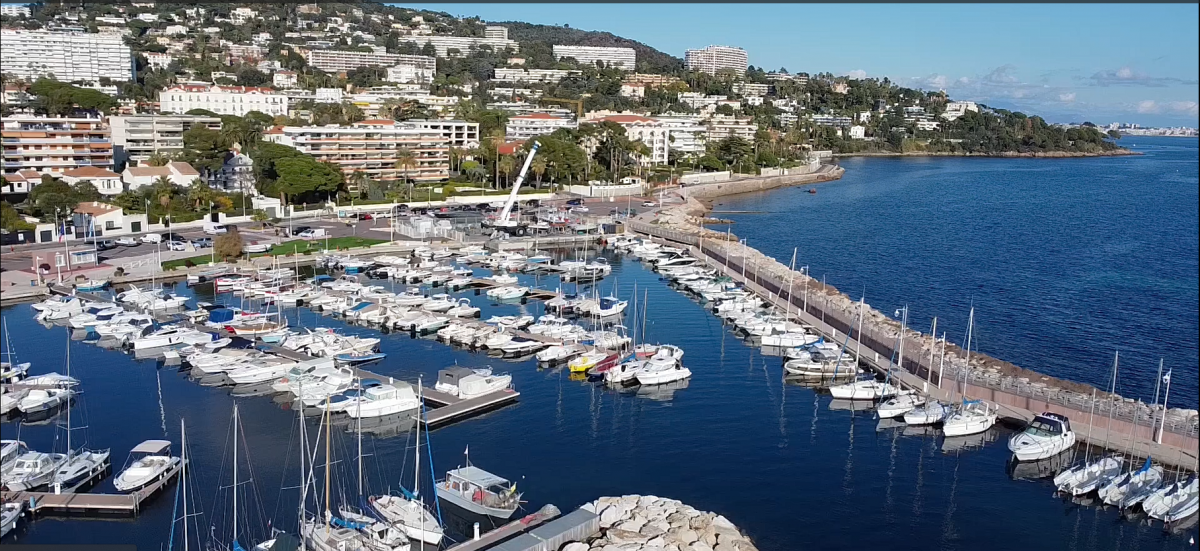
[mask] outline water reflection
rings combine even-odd
[[[1017,461],[1014,455],[1008,462],[1007,470],[1009,477],[1013,480],[1034,480],[1051,478],[1073,463],[1074,457],[1074,447],[1057,455],[1037,461]]]

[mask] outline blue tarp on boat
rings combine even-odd
[[[224,308],[220,308],[210,311],[208,321],[215,323],[224,323],[232,321],[234,318],[235,314],[232,310]]]

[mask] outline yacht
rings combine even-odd
[[[1136,471],[1129,471],[1115,478],[1098,490],[1099,497],[1107,504],[1119,507],[1126,498],[1139,493],[1145,488],[1152,487],[1156,489],[1161,485],[1163,477],[1163,470],[1161,466],[1153,465],[1151,459],[1147,458],[1142,467]]]
[[[520,298],[526,295],[529,291],[529,287],[519,286],[504,286],[491,289],[486,292],[486,296],[498,300],[508,300]]]
[[[170,451],[171,442],[164,440],[148,440],[139,444],[132,449],[124,467],[120,474],[113,480],[114,488],[122,492],[134,492],[158,481],[172,476],[183,460],[179,457],[172,456]]]
[[[486,337],[480,345],[481,347],[486,349],[499,348],[511,341],[513,338],[512,334],[502,330],[497,331],[486,336]]]
[[[68,458],[65,454],[30,451],[18,456],[11,469],[3,475],[3,487],[10,491],[36,491],[49,485],[58,469]]]
[[[27,446],[23,441],[17,440],[6,440],[0,440],[0,473],[7,473],[15,464],[18,457],[30,451]]]
[[[480,315],[480,308],[472,306],[469,298],[460,298],[453,307],[449,308],[445,313],[450,316],[457,317],[474,317]]]
[[[537,353],[536,357],[539,362],[550,364],[554,363],[558,363],[570,360],[586,351],[584,347],[577,343],[567,343],[559,345],[553,345]]]
[[[203,344],[215,340],[212,334],[182,327],[167,327],[133,340],[132,344],[133,350],[142,350],[182,344]]]
[[[624,312],[628,305],[628,301],[621,300],[615,297],[604,297],[597,300],[590,301],[584,305],[583,312],[591,316],[600,317],[607,317],[619,315]]]
[[[369,497],[369,502],[375,512],[385,521],[400,528],[408,538],[434,546],[438,546],[443,538],[443,530],[434,514],[427,509],[416,497],[410,494],[405,496],[384,495]]]
[[[517,492],[516,484],[472,465],[468,461],[467,466],[448,471],[446,477],[434,485],[438,497],[470,512],[503,519],[509,518],[516,510],[520,502],[521,494]]]
[[[682,365],[671,353],[669,349],[662,349],[653,356],[647,360],[635,376],[638,383],[645,385],[665,384],[686,379],[691,376],[691,371]]]
[[[1058,491],[1074,496],[1079,496],[1087,494],[1107,484],[1116,477],[1120,476],[1124,463],[1124,457],[1119,455],[1109,455],[1082,466],[1064,471],[1055,476],[1054,482]]]
[[[421,309],[428,312],[439,313],[444,313],[456,306],[456,302],[447,294],[437,294],[430,297],[430,300],[421,305]]]
[[[896,386],[876,380],[874,376],[849,383],[832,386],[828,389],[834,399],[853,400],[877,400],[897,395],[900,391]]]
[[[23,500],[16,502],[5,502],[0,510],[0,538],[2,538],[15,528],[24,512],[26,504]]]
[[[637,360],[630,360],[619,364],[603,373],[604,380],[607,384],[616,385],[636,384],[638,375],[647,363],[648,359],[639,359]]]
[[[943,421],[943,433],[948,437],[963,436],[982,433],[989,429],[996,423],[999,410],[980,400],[964,400],[960,406]]]
[[[378,417],[416,410],[421,406],[410,384],[402,383],[383,384],[366,389],[356,404],[347,407],[341,410],[352,418],[367,418]]]
[[[904,422],[909,425],[914,426],[932,425],[943,422],[946,417],[952,411],[950,407],[937,401],[933,401],[914,408],[903,414]]]
[[[472,369],[457,366],[448,368],[439,371],[438,380],[433,389],[463,399],[471,398],[507,389],[511,383],[511,375],[494,375],[490,369]]]
[[[68,405],[75,395],[75,390],[71,388],[35,388],[28,391],[25,396],[17,404],[17,409],[22,413],[28,415],[49,411],[64,405]]]
[[[568,366],[569,370],[574,373],[585,373],[608,358],[609,354],[601,350],[593,349],[583,353],[568,362]]]
[[[504,356],[518,357],[534,353],[546,347],[546,344],[536,340],[516,337],[498,348]]]
[[[877,414],[881,419],[885,419],[901,417],[911,411],[925,403],[926,399],[924,396],[912,391],[901,391],[899,394],[881,402],[876,408]]]
[[[782,348],[787,348],[810,345],[816,343],[822,339],[818,336],[804,331],[795,331],[761,336],[761,345]]]
[[[1010,438],[1008,446],[1018,461],[1035,461],[1052,457],[1074,446],[1076,437],[1070,426],[1068,418],[1062,415],[1048,412],[1036,416],[1024,430]]]

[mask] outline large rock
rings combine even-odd
[[[617,528],[613,528],[606,531],[605,538],[615,544],[620,545],[630,543],[643,544],[649,540],[650,538],[643,535],[638,532]]]
[[[667,532],[654,523],[646,523],[639,531],[641,534],[651,538],[655,538],[661,536]]]
[[[588,551],[589,547],[587,544],[578,542],[573,542],[565,545],[560,551]]]
[[[712,547],[701,541],[697,541],[690,544],[688,548],[689,551],[714,551]]]

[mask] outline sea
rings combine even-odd
[[[615,266],[612,275],[591,286],[522,274],[521,284],[637,299],[646,316],[645,341],[679,344],[693,377],[679,387],[615,390],[573,377],[564,369],[539,369],[534,359],[511,362],[402,333],[382,334],[301,308],[283,309],[291,325],[379,337],[386,359],[367,368],[385,377],[431,385],[440,369],[456,365],[511,373],[519,402],[422,434],[418,492],[432,503],[432,480],[467,461],[516,482],[527,513],[551,503],[566,512],[601,496],[632,494],[664,496],[724,515],[748,534],[761,550],[890,548],[904,550],[1181,550],[1194,548],[1195,524],[1171,527],[1094,504],[1055,497],[1048,477],[1072,459],[1013,464],[1005,444],[1018,427],[998,426],[978,439],[954,439],[877,419],[872,411],[784,378],[780,361],[735,335],[702,304],[670,286],[639,262],[608,251],[559,251],[560,258],[603,254]],[[1139,363],[1131,345],[1152,338],[1170,366],[1178,364],[1171,395],[1195,399],[1196,254],[1172,273],[1154,273],[1187,261],[1166,251],[1195,250],[1196,192],[1195,142],[1145,141],[1145,157],[1072,161],[851,159],[844,180],[822,185],[815,196],[792,189],[726,199],[721,208],[765,212],[738,216],[734,230],[779,258],[790,258],[792,246],[813,273],[847,289],[865,285],[869,302],[881,308],[909,304],[913,311],[944,316],[951,328],[975,300],[982,350],[1026,367],[1049,370],[1049,357],[1070,366],[1064,345],[1082,351],[1100,328],[1111,333],[1108,352],[1096,352],[1099,372],[1115,344],[1129,346],[1129,386],[1157,370],[1157,356]],[[150,498],[135,519],[109,520],[45,517],[21,524],[3,543],[56,544],[134,544],[141,550],[233,548],[233,536],[247,550],[277,529],[295,533],[301,482],[298,411],[270,396],[234,396],[229,389],[202,386],[174,367],[95,345],[85,334],[37,323],[29,304],[1,310],[17,361],[31,361],[34,373],[66,372],[69,346],[71,375],[81,379],[82,394],[70,412],[72,445],[111,450],[114,471],[120,471],[131,448],[145,439],[167,438],[179,448],[184,424],[192,473],[188,480],[188,536],[184,538],[180,484]],[[413,488],[415,431],[407,417],[357,426],[335,419],[327,464],[320,418],[305,417],[308,442],[317,444],[306,508],[311,514],[357,501],[359,480],[368,495]],[[1010,305],[1055,278],[1035,273],[1038,264],[1077,281],[1044,294],[1081,328],[1051,340],[1035,329],[1038,307]],[[65,450],[65,413],[45,420],[5,419],[2,437],[22,439],[39,451]],[[498,524],[441,502],[439,512],[455,542],[469,538],[477,521],[485,531]],[[1117,246],[1116,237],[1087,242],[1076,201],[1113,203],[1091,217],[1099,231],[1141,240],[1142,246]],[[483,308],[482,316],[544,313],[541,303],[496,304],[470,290],[456,294]],[[951,280],[939,246],[973,242],[978,253]],[[1130,163],[1144,162],[1161,157],[1158,170],[1122,168],[1121,185],[1102,193],[1076,191]],[[971,192],[956,192],[940,163],[952,163],[957,177],[989,190],[985,206],[970,207]],[[248,306],[235,296],[177,283],[173,289],[198,301]],[[919,275],[936,274],[943,287],[965,289],[961,299],[895,283],[899,278],[920,284]],[[1008,332],[997,311],[1030,323],[1015,348],[1000,345]],[[1089,264],[1111,273],[1086,282],[1072,271],[1086,249]],[[1125,333],[1104,326],[1104,304],[1119,302]],[[754,228],[771,224],[791,232],[792,240],[755,238]],[[994,234],[1013,226],[1020,242],[1001,248]],[[1041,205],[1055,190],[1065,195],[1048,219]],[[1103,299],[1076,291],[1069,300],[1057,295],[1082,284],[1098,290]],[[1111,274],[1120,274],[1121,290],[1141,295],[1137,303],[1115,294]],[[1154,207],[1130,205],[1179,187]],[[1111,259],[1135,253],[1141,272]],[[976,218],[1007,207],[1006,223]],[[110,476],[90,491],[114,492]],[[934,181],[945,182],[937,193],[916,192]],[[838,237],[814,217],[839,226],[846,237]],[[1036,232],[1051,222],[1077,229]],[[1120,229],[1135,220],[1143,224],[1142,234]],[[1030,182],[1055,178],[1060,185],[1035,186]],[[1007,294],[983,291],[1003,281]],[[239,431],[233,432],[233,405],[238,404]],[[899,258],[925,246],[921,259]],[[632,329],[636,322],[630,311],[621,322]],[[1191,228],[1168,213],[1191,217]],[[236,446],[238,483],[232,483]],[[1035,350],[1038,363],[1021,360]],[[1077,177],[1084,165],[1094,177]],[[907,229],[892,229],[879,216]]]

